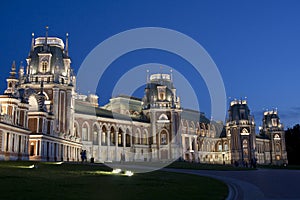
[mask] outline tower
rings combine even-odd
[[[153,74],[148,78],[144,96],[142,104],[143,108],[143,113],[150,119],[151,127],[150,150],[152,159],[163,160],[169,160],[178,158],[179,152],[179,139],[178,133],[181,115],[181,111],[179,99],[176,95],[176,89],[173,84],[173,81],[170,74],[164,74],[161,73],[157,74]]]
[[[22,91],[23,96],[27,99],[29,104],[28,119],[29,128],[32,132],[29,141],[29,155],[31,160],[78,160],[81,147],[80,138],[74,135],[74,106],[75,82],[76,80],[71,67],[71,60],[68,51],[68,34],[66,34],[66,47],[62,39],[48,36],[48,27],[46,27],[46,32],[44,37],[40,37],[34,38],[34,34],[32,34],[31,48],[28,56],[26,60],[27,62],[26,70],[22,67],[20,67],[18,83],[18,90]]]
[[[15,61],[13,61],[11,69],[10,76],[6,79],[7,83],[7,88],[4,93],[6,94],[15,95],[15,94],[17,91],[16,87],[17,87],[19,81],[16,76],[16,68]]]
[[[262,123],[263,121],[263,124],[262,129],[260,134],[266,135],[270,140],[270,160],[272,164],[275,164],[280,165],[284,163],[287,163],[287,157],[285,141],[285,136],[284,127],[282,123],[280,121],[277,110],[271,110],[273,111],[268,111],[264,112]]]
[[[247,100],[235,100],[230,103],[230,106],[228,112],[228,116],[226,124],[226,135],[228,139],[229,143],[231,162],[236,163],[242,164],[245,162],[250,163],[252,159],[255,159],[255,125],[253,116],[250,115],[250,110],[247,104]]]

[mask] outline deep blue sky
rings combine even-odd
[[[261,122],[263,109],[278,108],[282,123],[289,127],[300,121],[300,95],[299,91],[300,57],[300,3],[296,1],[234,1],[123,1],[82,1],[78,2],[42,1],[22,1],[18,2],[10,1],[0,1],[0,65],[1,69],[0,80],[0,90],[5,91],[5,79],[8,75],[12,61],[25,61],[29,51],[32,31],[37,36],[43,36],[45,31],[45,24],[50,27],[49,35],[64,38],[67,31],[70,35],[70,54],[72,61],[72,67],[77,71],[84,59],[92,49],[102,41],[115,34],[129,29],[148,26],[163,27],[179,31],[193,38],[203,46],[218,66],[224,81],[227,97],[234,97],[238,98],[247,96],[250,109],[254,115],[258,126]],[[128,53],[114,62],[107,74],[108,77],[117,79],[122,73],[131,67],[152,62],[162,63],[177,69],[184,69],[185,75],[190,73],[188,64],[174,55],[164,52],[147,50]],[[202,80],[192,77],[188,78],[193,82],[199,83],[196,87],[199,98],[201,110],[210,118],[210,102],[208,92]],[[102,87],[100,82],[99,87],[100,105],[106,103],[111,93],[111,87]]]

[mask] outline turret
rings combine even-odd
[[[15,61],[13,61],[11,69],[10,76],[6,79],[7,83],[7,88],[4,93],[7,94],[14,95],[16,92],[16,87],[19,81],[16,76],[16,68]]]

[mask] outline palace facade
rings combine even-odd
[[[254,119],[251,114],[246,100],[235,100],[230,103],[226,123],[213,121],[206,118],[204,113],[198,111],[181,108],[180,100],[170,74],[153,74],[148,78],[143,99],[124,95],[111,98],[109,103],[101,107],[98,104],[98,96],[94,94],[84,95],[76,93],[76,77],[71,66],[71,60],[68,53],[68,35],[64,44],[62,39],[55,37],[49,37],[47,32],[45,37],[32,38],[31,47],[25,67],[21,65],[17,71],[15,63],[12,64],[10,75],[7,79],[7,88],[0,98],[0,159],[5,160],[71,161],[79,161],[81,149],[86,150],[88,159],[92,159],[96,162],[113,162],[121,160],[127,162],[138,161],[142,162],[157,161],[183,160],[196,162],[220,164],[249,163],[255,158],[259,164],[280,164],[287,163],[284,128],[280,121],[277,111],[265,112],[263,116],[262,127],[256,135]]]

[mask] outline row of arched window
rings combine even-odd
[[[101,128],[95,124],[93,126],[91,131],[87,122],[84,122],[80,128],[78,122],[75,122],[74,127],[74,135],[82,139],[82,141],[92,141],[94,145],[99,145],[97,144],[106,145],[110,144],[109,145],[113,146],[115,145],[129,147],[133,144],[141,144],[145,145],[149,144],[149,138],[147,129],[145,129],[141,131],[140,129],[136,129],[135,133],[131,133],[131,132],[128,127],[125,130],[119,127],[111,126],[109,129],[108,126],[104,125]],[[81,129],[81,134],[80,132]]]
[[[188,134],[191,133],[191,134],[195,134],[199,135],[203,137],[215,137],[216,133],[215,127],[213,124],[199,123],[194,123],[193,121],[183,120],[181,121],[182,133]]]

